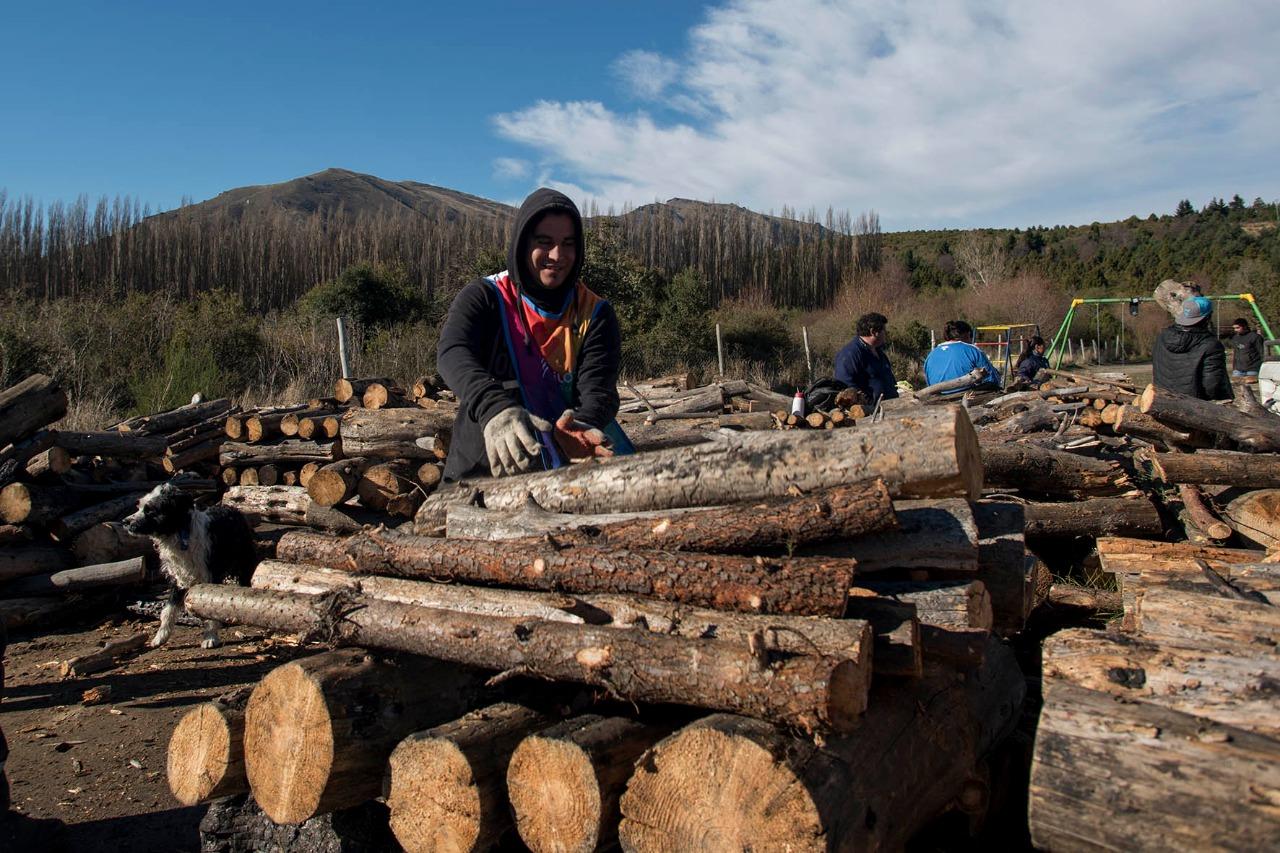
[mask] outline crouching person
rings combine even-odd
[[[444,474],[447,481],[487,474],[499,476],[560,467],[572,461],[635,452],[615,419],[620,404],[617,389],[621,345],[619,324],[612,306],[579,281],[584,255],[582,218],[569,197],[545,187],[528,196],[517,215],[505,271],[471,281],[454,300],[441,331],[437,362],[439,372],[458,398],[459,407]]]

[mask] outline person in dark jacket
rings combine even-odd
[[[1233,399],[1233,394],[1225,365],[1225,348],[1209,327],[1212,316],[1212,302],[1204,296],[1185,299],[1173,324],[1161,331],[1156,341],[1153,354],[1153,382],[1157,387],[1205,400]]]
[[[621,342],[619,324],[612,306],[578,280],[584,258],[582,218],[573,202],[560,192],[544,188],[531,193],[518,212],[508,253],[507,270],[469,282],[454,300],[442,328],[436,367],[460,402],[443,475],[449,480],[487,474],[498,476],[557,467],[582,458],[633,452],[632,446],[614,420],[620,404],[617,389]]]
[[[893,399],[899,397],[891,365],[883,350],[887,340],[887,317],[878,313],[868,313],[858,319],[855,327],[856,335],[835,357],[835,378],[847,385],[858,389],[869,403],[875,404],[881,399]]]
[[[1257,377],[1263,361],[1264,353],[1264,341],[1261,335],[1251,329],[1247,320],[1243,318],[1237,318],[1232,324],[1233,334],[1229,343],[1232,353],[1232,376],[1236,378]]]
[[[1049,360],[1045,355],[1047,344],[1041,336],[1035,336],[1030,339],[1029,344],[1019,357],[1015,366],[1015,370],[1019,379],[1027,383],[1032,383],[1040,370],[1050,368]]]

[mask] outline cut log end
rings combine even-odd
[[[389,762],[387,802],[391,812],[391,828],[405,851],[450,850],[474,850],[481,833],[481,805],[470,760],[459,746],[443,738],[408,738],[397,747]],[[412,768],[412,772],[397,772],[397,768]]]
[[[546,851],[574,851],[588,853],[598,849],[604,806],[595,770],[588,755],[577,745],[565,740],[546,738],[535,735],[525,739],[513,754],[507,773],[509,799],[520,838],[535,853]]]
[[[230,711],[211,702],[196,707],[182,717],[175,728],[169,742],[167,758],[167,776],[172,793],[182,805],[191,806],[214,797],[231,795],[246,790],[248,786],[244,773],[243,730],[243,711]]]

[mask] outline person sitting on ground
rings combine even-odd
[[[1045,354],[1047,344],[1041,336],[1034,336],[1030,340],[1016,362],[1015,369],[1019,379],[1029,384],[1034,383],[1037,373],[1043,369],[1049,369],[1050,365],[1049,361]]]
[[[1164,328],[1157,337],[1153,352],[1153,384],[1160,388],[1205,400],[1232,400],[1233,395],[1225,364],[1225,348],[1209,327],[1212,316],[1212,302],[1202,295],[1185,299],[1173,325]]]
[[[899,395],[891,365],[883,350],[887,340],[887,317],[874,311],[858,318],[855,329],[856,335],[835,357],[835,378],[846,385],[857,389],[870,405],[876,405],[882,399],[896,399]]]
[[[615,419],[620,403],[617,388],[621,343],[619,324],[613,307],[578,280],[584,259],[582,218],[574,203],[560,192],[544,188],[531,193],[518,211],[508,252],[508,270],[471,281],[454,299],[442,328],[437,357],[438,370],[458,398],[459,407],[444,472],[446,480],[486,474],[497,476],[554,468],[579,459],[635,452]]]
[[[1000,389],[1001,385],[1000,374],[981,350],[973,344],[973,330],[970,324],[962,320],[947,321],[944,331],[946,340],[933,349],[925,361],[924,368],[927,386],[962,377],[976,368],[983,368],[986,372],[985,377],[974,385],[945,392],[949,394],[956,394],[968,390]]]
[[[1232,353],[1232,377],[1247,382],[1256,382],[1264,356],[1264,340],[1258,332],[1252,331],[1246,318],[1238,318],[1233,321],[1230,342]]]

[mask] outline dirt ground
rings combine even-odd
[[[232,627],[222,630],[223,647],[211,650],[200,649],[200,629],[180,626],[164,648],[146,651],[116,669],[80,678],[60,679],[59,662],[98,649],[104,642],[154,630],[155,622],[113,616],[90,624],[11,635],[5,659],[5,679],[0,721],[11,751],[6,767],[14,810],[32,818],[55,818],[65,822],[65,849],[81,853],[129,851],[133,853],[199,851],[198,825],[206,806],[182,807],[169,792],[165,775],[167,739],[180,716],[195,704],[256,682],[273,667],[300,654],[297,647],[258,630]],[[81,700],[86,689],[109,685],[111,698],[103,704],[84,706]],[[48,841],[32,849],[53,850],[60,834],[44,826],[37,835]],[[0,849],[10,849],[2,832]]]

